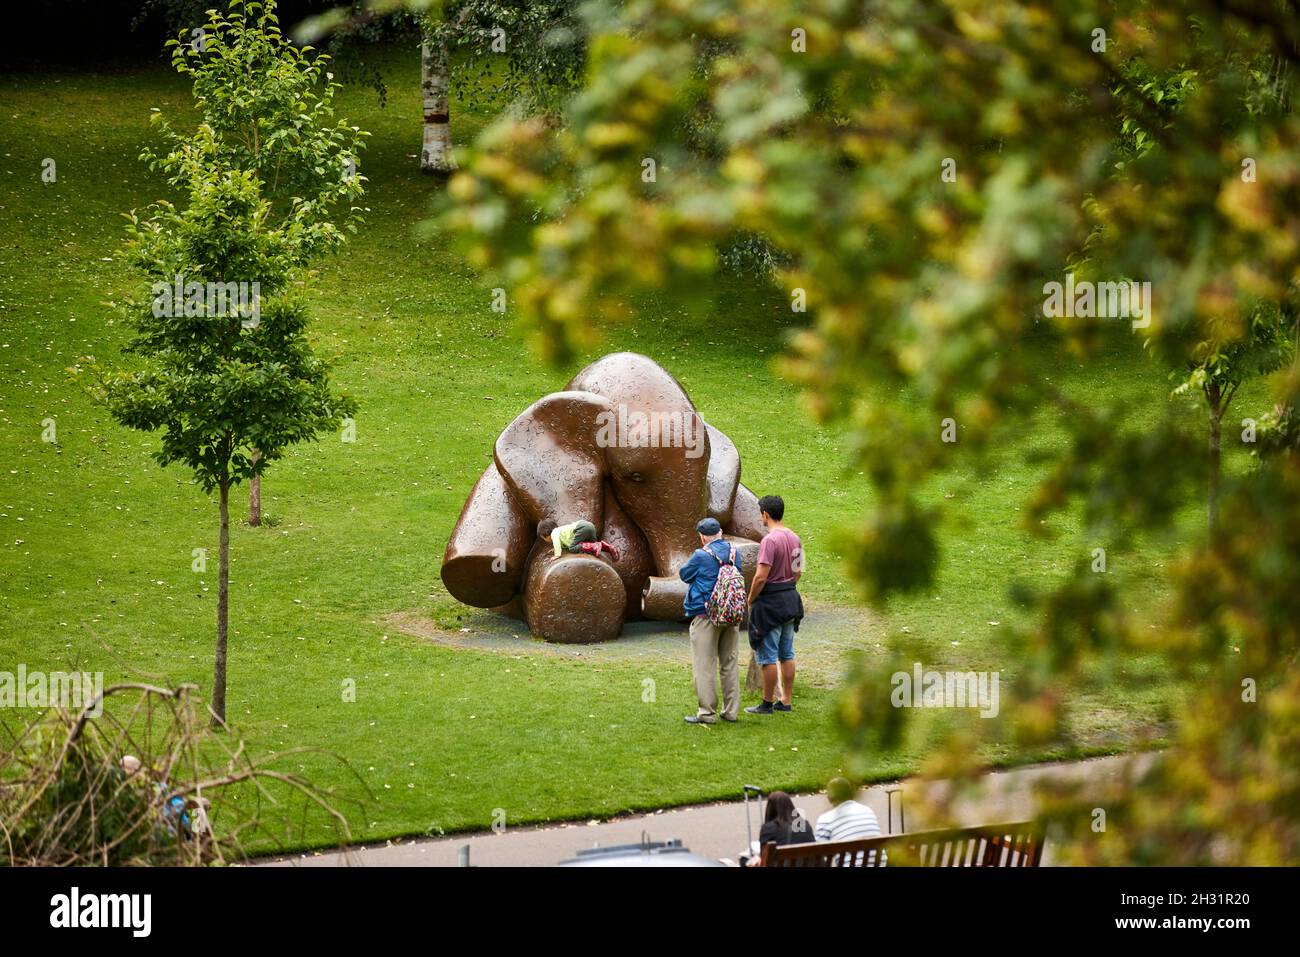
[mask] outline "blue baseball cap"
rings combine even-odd
[[[709,536],[717,534],[721,532],[721,526],[717,519],[711,517],[707,517],[697,522],[696,529],[698,533]]]

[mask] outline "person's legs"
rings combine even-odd
[[[613,561],[617,562],[619,558],[619,554],[616,548],[608,542],[603,541],[583,542],[575,543],[574,549],[600,558],[603,552],[608,552],[610,557]]]
[[[762,670],[763,700],[761,705],[749,707],[745,710],[750,713],[770,714],[773,706],[778,667],[778,641],[780,632],[779,628],[770,631],[766,634],[755,649],[755,657]]]
[[[600,551],[596,543],[598,539],[597,531],[593,523],[583,520],[575,523],[573,531],[573,543],[567,550],[574,553],[582,553],[591,554],[599,557]]]
[[[738,662],[739,629],[735,627],[723,628],[718,645],[718,651],[722,689],[723,717],[729,720],[734,720],[738,717],[740,698],[740,684]]]
[[[712,721],[716,719],[718,700],[717,680],[719,643],[719,628],[708,621],[705,616],[700,615],[691,620],[689,630],[692,653],[692,666],[698,706],[697,716],[702,721]]]
[[[781,679],[781,700],[784,705],[790,706],[793,686],[796,671],[793,645],[794,639],[794,629],[793,622],[789,621],[782,626],[778,649]]]

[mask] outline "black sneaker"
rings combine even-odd
[[[748,707],[744,710],[747,713],[759,715],[769,715],[774,713],[774,707],[772,702],[764,701],[760,704],[755,706]]]
[[[793,710],[791,705],[784,704],[779,701],[773,702],[773,710],[777,712],[790,712]]]

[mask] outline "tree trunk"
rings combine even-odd
[[[250,482],[249,525],[255,527],[261,526],[261,502],[260,475],[253,475]],[[251,460],[254,465],[260,460],[260,451],[253,449],[251,455]]]
[[[421,47],[423,122],[423,143],[421,157],[421,171],[445,175],[456,169],[451,152],[451,137],[449,113],[449,70],[447,49],[444,43],[425,40]]]
[[[1218,526],[1221,471],[1221,426],[1223,410],[1216,408],[1211,411],[1208,449],[1209,455],[1209,470],[1207,504],[1209,534],[1213,537],[1216,533]]]
[[[219,581],[217,611],[217,637],[214,667],[214,678],[212,699],[213,727],[218,728],[224,726],[226,714],[226,688],[229,584],[229,478],[223,478],[219,487],[220,532],[219,543]]]

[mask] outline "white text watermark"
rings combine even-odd
[[[596,442],[600,448],[683,448],[687,458],[698,458],[705,453],[706,436],[703,421],[694,411],[628,410],[627,406],[620,403],[615,411],[603,411],[596,416],[597,433]]]
[[[1130,281],[1108,282],[1075,281],[1074,273],[1067,273],[1064,284],[1056,281],[1047,282],[1043,288],[1045,299],[1042,307],[1044,316],[1051,318],[1130,318],[1134,329],[1149,327],[1153,309],[1151,283]]]
[[[243,328],[257,328],[260,323],[260,282],[211,282],[185,281],[179,272],[172,283],[157,282],[152,285],[152,313],[155,318],[174,317],[208,318],[239,317]]]
[[[945,672],[925,669],[918,661],[911,672],[897,671],[891,677],[891,704],[897,708],[978,708],[982,718],[995,718],[999,712],[1000,672]]]
[[[0,707],[25,708],[59,707],[78,711],[91,707],[91,717],[102,715],[103,673],[28,671],[25,665],[19,665],[16,672],[0,671]]]

